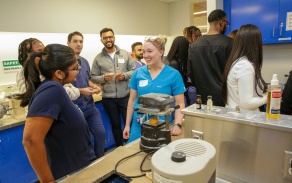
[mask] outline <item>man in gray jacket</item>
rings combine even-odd
[[[102,102],[105,110],[108,114],[111,122],[112,127],[112,131],[115,141],[117,147],[123,145],[123,134],[121,126],[121,119],[120,117],[121,115],[125,123],[126,117],[127,105],[129,97],[129,88],[128,83],[136,67],[135,64],[130,55],[127,51],[120,48],[113,43],[115,42],[114,31],[110,28],[105,28],[100,31],[101,42],[105,45],[101,52],[95,58],[92,65],[91,75],[91,79],[93,82],[101,84],[102,88]]]

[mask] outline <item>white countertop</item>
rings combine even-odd
[[[282,115],[281,114],[280,119],[270,119],[266,118],[266,113],[264,112],[241,110],[240,112],[236,112],[235,109],[232,109],[223,107],[213,106],[213,110],[211,111],[207,111],[206,109],[206,105],[202,105],[202,109],[196,109],[196,105],[194,104],[182,110],[182,113],[186,115],[201,117],[205,118],[222,119],[232,122],[237,123],[247,124],[255,126],[259,126],[263,127],[268,128],[285,131],[292,132],[292,116],[288,115]]]
[[[14,118],[10,115],[3,115],[5,116],[1,119],[0,120],[0,131],[11,128],[17,126],[21,125],[25,123],[25,115],[21,115],[16,118]]]

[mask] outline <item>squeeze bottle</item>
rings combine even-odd
[[[273,77],[271,81],[270,85],[268,85],[267,103],[266,111],[266,115],[268,118],[279,119],[280,117],[281,96],[282,94],[281,87],[277,78],[277,74],[273,74]]]

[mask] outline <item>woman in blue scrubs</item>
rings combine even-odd
[[[183,114],[181,114],[181,109],[185,108],[184,99],[184,92],[186,91],[184,85],[182,78],[179,72],[171,67],[163,63],[162,58],[165,50],[166,36],[159,36],[156,38],[152,38],[146,39],[143,48],[143,55],[145,62],[146,60],[147,67],[143,67],[136,69],[131,79],[129,84],[130,90],[130,95],[128,103],[126,123],[123,133],[123,137],[130,142],[140,137],[141,135],[141,127],[140,120],[138,120],[139,117],[135,111],[134,113],[134,108],[140,107],[137,101],[139,96],[150,93],[159,93],[171,95],[175,97],[175,105],[179,105],[181,107],[175,111],[175,119],[174,124],[171,130],[171,135],[177,135],[181,134],[181,127],[183,119]]]
[[[80,110],[71,100],[63,87],[64,84],[70,83],[76,80],[76,76],[80,73],[81,68],[77,61],[74,51],[70,48],[66,46],[58,44],[52,44],[45,47],[43,52],[33,53],[27,62],[24,67],[24,73],[26,85],[26,91],[18,97],[21,99],[21,106],[29,106],[23,136],[23,144],[30,163],[37,175],[40,182],[53,183],[58,179],[79,169],[89,164],[96,159],[90,137],[89,128],[83,114]],[[41,82],[39,76],[39,71],[46,79]],[[40,58],[36,67],[35,60]]]

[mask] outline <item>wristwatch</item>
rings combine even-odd
[[[177,123],[173,125],[176,126],[178,126],[181,130],[182,125],[178,123]]]

